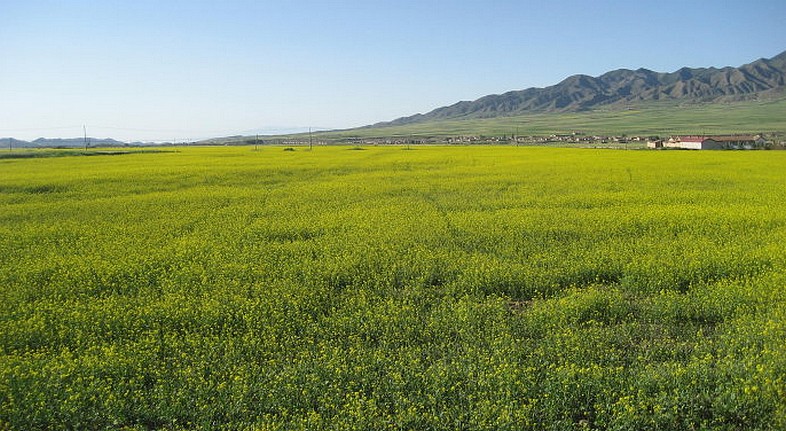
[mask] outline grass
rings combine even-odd
[[[323,142],[339,142],[351,139],[407,139],[442,138],[460,136],[545,136],[579,131],[587,135],[614,136],[624,135],[657,136],[666,137],[679,134],[704,134],[769,133],[782,137],[786,132],[786,97],[768,100],[715,104],[678,104],[672,101],[652,102],[631,106],[626,110],[597,110],[576,113],[536,114],[480,119],[466,119],[446,120],[399,126],[372,127],[314,133],[313,138]],[[288,135],[286,139],[308,139],[308,134]],[[286,137],[264,137],[268,141],[275,142]]]
[[[41,158],[62,157],[85,156],[107,156],[150,153],[171,152],[171,150],[145,149],[125,150],[90,149],[88,150],[66,149],[18,149],[0,153],[0,159],[18,159]]]
[[[428,147],[327,148],[290,152],[275,147],[182,148],[175,153],[0,160],[0,429],[493,429],[497,430],[782,429],[786,424],[786,257],[785,152],[656,152],[503,147]]]

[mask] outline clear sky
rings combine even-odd
[[[667,73],[684,66],[737,66],[786,51],[786,0],[392,0],[388,1],[244,0],[0,0],[0,137],[12,136],[20,139],[81,136],[84,124],[90,136],[132,140],[182,140],[302,127],[345,128],[385,121],[489,94],[552,85],[575,73],[596,76],[612,69],[643,67]]]

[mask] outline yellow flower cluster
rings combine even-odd
[[[231,147],[184,148],[171,152],[0,160],[0,429],[497,430],[785,429],[786,420],[786,152],[660,152],[504,147],[422,147],[406,151],[396,147],[294,149]]]

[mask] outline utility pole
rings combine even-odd
[[[258,151],[258,146],[259,136],[260,135],[256,134],[255,141],[255,151]]]
[[[88,143],[86,131],[86,126],[84,125],[83,124],[84,142],[84,148],[86,151],[88,147]]]
[[[312,132],[312,128],[310,126],[309,129],[309,150],[312,150],[313,146]]]

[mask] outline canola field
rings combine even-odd
[[[284,149],[277,147],[180,148],[171,152],[0,160],[0,430],[203,430],[786,430],[786,152],[631,151],[508,147],[328,147]]]

